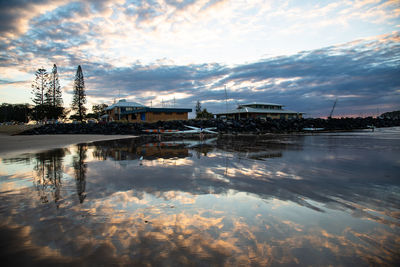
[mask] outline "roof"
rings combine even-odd
[[[121,113],[122,115],[127,114],[139,113],[148,112],[186,112],[192,112],[192,109],[182,108],[156,108],[144,107],[144,108],[133,110],[122,112]]]
[[[272,103],[255,102],[254,102],[250,103],[239,104],[239,106],[243,106],[256,105],[272,106],[282,106],[280,107],[284,106],[284,105]]]
[[[301,112],[297,112],[288,110],[284,110],[280,109],[281,110],[275,109],[261,109],[257,108],[243,107],[244,108],[235,109],[227,112],[223,112],[215,113],[215,115],[233,114],[248,113],[263,113],[282,114],[304,114]]]
[[[147,107],[145,106],[136,102],[128,102],[124,99],[121,99],[116,103],[106,108],[106,110],[111,110],[117,107],[142,107]]]

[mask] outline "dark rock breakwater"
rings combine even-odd
[[[146,134],[143,129],[156,129],[160,128],[167,129],[188,130],[185,125],[205,128],[210,127],[216,127],[216,131],[220,133],[229,133],[233,134],[238,133],[265,134],[263,133],[285,133],[302,132],[304,128],[323,128],[327,131],[348,131],[367,128],[373,126],[378,128],[400,126],[400,119],[376,118],[369,117],[367,118],[351,118],[329,119],[316,119],[274,120],[270,119],[264,120],[255,119],[237,120],[230,120],[224,121],[219,119],[201,120],[175,121],[161,121],[154,123],[102,123],[56,124],[49,124],[22,132],[21,135],[54,134],[98,134],[113,135],[118,134],[125,135],[129,134],[133,135]]]

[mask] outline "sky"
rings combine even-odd
[[[181,107],[194,109],[197,101],[201,101],[202,107],[213,113],[236,108],[238,104],[257,102],[277,103],[284,105],[286,109],[304,113],[309,117],[327,117],[337,99],[334,116],[374,116],[387,111],[400,110],[400,0],[383,1],[377,0],[300,1],[268,0],[231,1],[225,0],[156,0],[152,1],[104,0],[73,1],[61,0],[42,0],[32,1],[20,0],[6,1],[0,0],[0,103],[32,103],[31,85],[35,77],[35,70],[43,67],[50,72],[53,64],[57,65],[63,92],[64,106],[69,107],[72,100],[74,75],[79,64],[83,68],[89,110],[93,104],[105,103],[109,105],[121,98],[154,107]]]

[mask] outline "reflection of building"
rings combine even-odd
[[[104,117],[107,121],[124,120],[131,122],[151,122],[173,120],[188,120],[188,112],[192,112],[192,109],[180,108],[157,108],[147,107],[138,103],[134,102],[128,102],[122,98],[116,103],[106,108],[107,113]]]
[[[239,105],[237,109],[226,112],[217,113],[215,114],[217,118],[224,118],[222,117],[233,119],[254,118],[267,119],[265,118],[278,119],[285,119],[298,118],[302,118],[303,113],[288,110],[284,110],[282,105],[278,104],[266,103],[252,103],[246,104]]]
[[[161,143],[147,143],[149,144],[138,146],[124,146],[118,147],[98,146],[97,144],[94,153],[94,157],[100,158],[104,160],[109,157],[113,159],[118,161],[123,160],[138,160],[142,155],[144,159],[148,160],[160,158],[166,159],[175,158],[185,158],[189,156],[188,149],[184,145]]]
[[[144,157],[144,159],[150,159],[161,158],[165,159],[172,158],[185,158],[189,156],[188,149],[183,146],[185,145],[174,145],[161,143],[157,144],[153,144],[151,143],[137,148],[138,153]]]

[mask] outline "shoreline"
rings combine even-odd
[[[84,134],[71,134],[35,135],[12,135],[0,134],[0,157],[6,157],[18,154],[30,153],[34,153],[47,150],[66,147],[71,145],[83,143],[90,143],[98,141],[116,140],[121,139],[136,138],[139,136],[133,135],[106,135]]]

